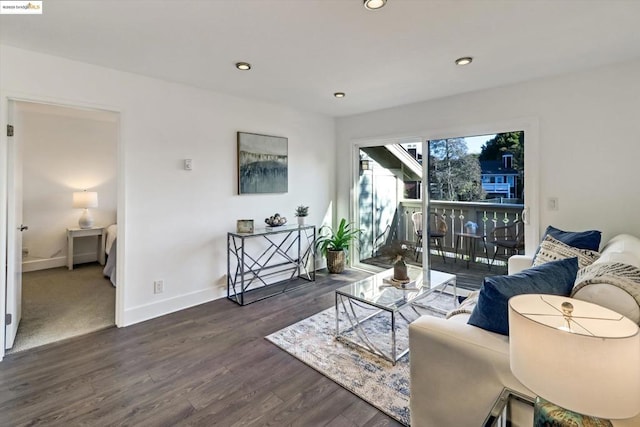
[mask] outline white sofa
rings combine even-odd
[[[409,326],[411,394],[410,405],[412,427],[476,427],[481,426],[502,390],[507,387],[533,398],[534,394],[520,383],[511,373],[509,363],[509,346],[508,337],[467,324],[469,314],[460,314],[447,319],[424,315]],[[583,287],[573,297],[597,303],[624,314],[636,322],[640,322],[640,309],[635,299],[625,292],[611,285],[600,283]],[[620,262],[640,267],[640,239],[626,234],[621,234],[610,240],[601,250],[601,256],[596,262]],[[513,408],[514,426],[532,426],[532,411],[530,406],[521,404]],[[532,266],[533,257],[515,256],[509,259],[509,274],[514,274]],[[640,416],[626,420],[611,420],[615,427],[640,427]]]

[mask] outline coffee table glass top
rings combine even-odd
[[[422,268],[412,266],[408,266],[408,275],[411,282],[405,285],[405,289],[396,288],[390,281],[393,276],[393,269],[387,270],[383,273],[379,273],[337,289],[336,293],[341,294],[379,308],[386,309],[396,310],[433,292],[436,288],[440,288],[445,284],[455,283],[456,276],[452,274],[431,270],[429,283],[425,283]]]

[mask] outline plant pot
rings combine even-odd
[[[337,251],[333,251],[329,250],[326,255],[327,261],[327,268],[330,273],[342,273],[345,268],[345,253],[343,250]]]
[[[405,260],[400,259],[393,264],[394,273],[393,275],[393,279],[399,281],[409,281],[407,265],[404,261]]]
[[[306,217],[299,216],[297,217],[298,225],[302,226],[305,225],[305,219]]]

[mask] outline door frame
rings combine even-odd
[[[21,319],[22,311],[22,252],[21,254],[23,235],[22,231],[17,229],[23,225],[23,168],[23,143],[18,132],[12,139],[12,144],[7,145],[6,189],[12,188],[16,191],[7,191],[7,208],[6,213],[7,235],[6,241],[7,255],[6,277],[9,284],[9,278],[14,281],[14,286],[5,288],[5,310],[11,308],[12,319],[11,326],[7,325],[3,328],[5,336],[2,346],[6,349],[8,343],[14,344]],[[11,101],[8,111],[9,122],[19,129],[23,123],[18,121],[18,116],[14,108],[15,102]],[[15,164],[15,160],[19,161]]]
[[[125,203],[126,199],[125,170],[125,159],[122,135],[122,126],[123,114],[121,108],[109,105],[103,105],[74,100],[41,97],[6,91],[0,91],[0,170],[7,171],[8,161],[8,146],[9,142],[6,130],[13,113],[14,102],[26,102],[87,110],[97,110],[117,114],[116,151],[117,206],[116,219],[118,227],[116,274],[118,278],[118,286],[116,286],[115,309],[115,325],[120,327],[124,318],[125,296],[125,242],[126,230]],[[0,277],[0,362],[4,359],[5,353],[6,328],[5,321],[6,315],[7,259],[7,248],[8,238],[7,221],[0,221],[0,268],[3,272]],[[0,188],[0,212],[7,213],[10,206],[8,206],[9,190],[5,178]]]

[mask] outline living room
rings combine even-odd
[[[116,112],[120,117],[118,164],[119,285],[116,291],[116,325],[122,328],[224,297],[226,290],[226,233],[235,229],[236,219],[253,218],[258,222],[275,212],[285,212],[291,219],[296,205],[310,205],[309,222],[319,225],[350,217],[353,157],[355,145],[413,137],[429,139],[524,129],[527,133],[527,200],[531,223],[527,230],[527,254],[534,250],[545,227],[550,224],[567,229],[600,229],[604,240],[622,232],[640,236],[640,224],[636,219],[640,201],[633,189],[640,150],[640,84],[640,51],[611,54],[611,45],[622,44],[620,39],[593,51],[602,56],[599,63],[588,62],[588,48],[563,60],[585,65],[566,65],[566,71],[522,81],[517,64],[512,66],[510,79],[467,90],[433,95],[430,99],[398,103],[391,96],[386,107],[333,114],[266,101],[262,97],[208,90],[175,81],[145,76],[143,70],[121,71],[107,63],[100,64],[55,53],[44,46],[17,46],[3,34],[0,47],[0,92],[3,130],[9,123],[9,103],[13,99]],[[236,132],[241,131],[288,137],[290,187],[287,194],[248,196],[237,196]],[[252,76],[235,71],[208,71],[211,76],[242,87]],[[359,95],[343,87],[333,87],[326,104],[346,101]],[[462,84],[472,68],[456,69],[451,58],[445,71]],[[501,59],[508,66],[510,54],[518,54],[516,46],[501,47]],[[3,131],[0,158],[6,171],[8,139]],[[634,2],[617,2],[632,18],[639,9]],[[482,54],[492,49],[478,46],[477,59],[469,67],[482,66]],[[637,30],[629,30],[630,45],[640,46]],[[558,210],[549,210],[545,202],[552,196],[559,201]],[[155,295],[153,285],[156,280],[164,281],[164,292]],[[187,172],[182,166],[183,159],[193,159],[193,170]],[[0,189],[3,212],[7,206],[7,188]],[[333,91],[347,90],[345,99],[333,99]],[[0,236],[5,242],[8,229],[2,221]],[[224,58],[224,65],[232,69],[235,58]],[[53,5],[45,4],[44,17],[55,9]],[[199,68],[201,64],[187,64],[185,69]],[[0,286],[4,290],[7,278],[1,277]],[[4,244],[0,258],[6,260]],[[10,17],[2,16],[3,27]],[[258,63],[250,73],[261,70]],[[392,82],[403,78],[387,76]]]

